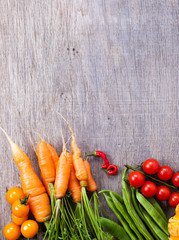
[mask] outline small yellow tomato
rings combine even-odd
[[[29,212],[29,207],[28,202],[24,201],[26,202],[22,202],[25,200],[21,200],[19,199],[15,201],[12,206],[12,213],[16,216],[20,218],[27,216]]]
[[[12,205],[13,203],[21,197],[24,197],[24,194],[22,189],[17,187],[12,187],[14,188],[9,189],[6,194],[6,199],[8,203]]]
[[[24,221],[25,222],[28,218],[28,215],[24,217],[20,218],[16,216],[13,214],[12,215],[12,221],[17,225],[22,225]]]
[[[37,222],[33,220],[28,220],[24,222],[21,227],[21,231],[22,235],[26,238],[33,238],[37,233],[39,228]]]
[[[16,240],[20,237],[21,233],[21,230],[19,226],[13,223],[11,223],[7,224],[4,228],[3,233],[6,239],[11,240]]]

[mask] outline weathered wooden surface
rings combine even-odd
[[[100,189],[105,188],[121,192],[121,173],[126,162],[135,165],[150,157],[155,157],[163,164],[170,164],[174,170],[178,170],[178,147],[179,143],[178,114],[179,89],[178,84],[179,70],[179,5],[177,0],[112,0],[108,1],[100,0],[91,1],[73,0],[10,0],[6,1],[0,0],[0,79],[1,83],[0,100],[0,124],[12,138],[30,157],[35,171],[39,173],[36,157],[30,142],[20,126],[17,112],[18,110],[23,125],[32,136],[34,142],[38,142],[38,133],[57,149],[59,155],[62,147],[62,142],[60,134],[60,125],[62,124],[66,140],[70,135],[66,126],[57,115],[55,111],[60,111],[69,121],[73,128],[80,147],[83,153],[99,149],[105,151],[111,161],[119,166],[120,174],[115,177],[109,177],[99,168],[102,162],[98,159],[91,159],[93,174]],[[11,208],[6,202],[5,195],[7,189],[20,184],[18,169],[13,161],[9,145],[4,135],[0,133],[1,142],[0,147],[0,174],[1,178],[0,193],[0,239],[4,239],[2,235],[2,228],[11,221]]]

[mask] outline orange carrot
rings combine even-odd
[[[45,194],[37,195],[39,196],[30,197],[28,202],[30,207],[30,209],[35,218],[38,222],[43,222],[48,221],[51,217],[51,208],[49,199],[47,193],[43,193]]]
[[[20,172],[21,172],[20,178],[22,186],[23,191],[25,195],[31,194],[29,195],[33,196],[36,196],[46,192],[46,191],[42,183],[39,178],[34,171],[34,170],[30,164],[25,164],[25,161],[23,166],[21,163],[21,168]]]
[[[83,159],[81,158],[81,154],[80,150],[77,145],[76,142],[76,140],[74,136],[72,134],[72,140],[71,144],[73,155],[73,164],[75,169],[75,173],[78,180],[80,181],[80,185],[82,186],[86,186],[87,184],[87,172],[85,168]]]
[[[51,145],[47,144],[47,146],[51,154],[51,156],[55,166],[56,168],[59,159],[58,155],[56,151]]]
[[[55,167],[55,171],[56,173],[56,169],[57,163],[59,159],[58,155],[55,149],[49,144],[48,145],[47,143],[47,147],[49,151]],[[50,197],[50,193],[49,184],[46,180],[42,172],[41,173],[41,178],[48,194]],[[42,144],[45,145],[46,145],[46,144]]]
[[[67,157],[66,149],[64,139],[63,134],[61,131],[63,142],[63,150],[60,156],[59,160],[57,164],[56,171],[56,177],[54,186],[55,188],[55,196],[57,199],[62,198],[64,197],[68,188],[69,181],[70,175],[70,163]]]
[[[34,204],[33,205],[33,200],[36,196],[40,200],[41,208],[45,212],[41,211],[41,219],[46,219],[43,221],[50,219],[51,213],[51,208],[49,208],[50,204],[49,199],[46,202],[41,199],[45,197],[42,196],[46,196],[45,198],[48,198],[46,191],[42,183],[34,171],[31,164],[30,160],[27,156],[10,138],[4,130],[0,127],[0,128],[6,136],[11,146],[12,153],[14,160],[16,163],[19,169],[21,174],[20,177],[24,194],[26,195],[30,194],[31,203],[34,207],[33,206],[33,211],[34,213],[37,206],[37,208],[36,212],[38,212],[38,205]],[[35,219],[37,215],[37,214],[34,215]],[[36,219],[38,221],[39,218]]]
[[[77,178],[80,182],[80,185],[83,186],[87,186],[87,173],[86,168],[85,168],[83,159],[81,157],[81,152],[77,145],[72,128],[71,127],[65,118],[60,114],[61,116],[67,124],[71,133],[72,138],[71,145],[72,150],[73,154],[73,164],[75,169],[75,173]]]
[[[87,183],[87,189],[89,192],[93,192],[97,190],[97,186],[95,181],[94,180],[92,176],[89,162],[86,160],[85,162],[84,160],[85,167],[87,171],[88,176]]]
[[[45,181],[44,177],[42,173],[41,171],[41,178],[47,192],[50,197],[50,194],[49,183]]]
[[[40,166],[41,171],[46,182],[54,182],[55,178],[55,165],[52,159],[52,157],[46,142],[42,141],[40,141],[37,146],[37,153],[39,164],[39,168]]]
[[[13,158],[16,163],[18,167],[20,172],[21,172],[21,177],[20,175],[23,191],[25,195],[31,194],[29,195],[34,196],[44,193],[45,193],[45,189],[43,185],[38,177],[34,171],[31,164],[30,160],[26,154],[12,141],[5,131],[1,128],[0,128],[6,136],[11,146],[11,147]]]
[[[56,171],[55,188],[55,194],[56,198],[60,198],[64,197],[68,188],[68,186],[70,175],[70,164],[68,160],[67,159],[67,153],[63,151],[61,155],[60,156],[57,166]]]
[[[75,202],[81,202],[81,187],[79,182],[77,178],[76,179],[75,170],[73,164],[72,158],[71,154],[67,152],[67,158],[70,163],[70,177],[69,181],[68,190],[72,193],[72,197]]]

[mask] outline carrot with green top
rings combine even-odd
[[[49,183],[53,183],[55,179],[56,173],[56,166],[59,159],[58,155],[55,149],[49,144],[48,144],[44,141],[40,141],[37,146],[37,153],[36,153],[38,158],[39,166],[41,170],[41,178],[44,185],[49,196],[50,196]]]
[[[93,210],[91,206],[91,204],[87,196],[86,189],[86,188],[88,184],[88,174],[83,160],[81,157],[81,152],[76,142],[73,131],[70,125],[67,121],[62,115],[58,113],[64,120],[68,126],[69,130],[70,130],[72,139],[71,144],[71,146],[73,154],[73,164],[75,169],[75,173],[76,177],[80,182],[81,187],[82,191],[82,201],[84,208],[80,207],[81,214],[82,218],[82,222],[85,223],[84,210],[86,211],[91,222],[91,224],[95,232],[96,238],[99,240],[104,239],[103,236],[104,234],[101,228],[101,226],[99,220],[99,214],[98,203],[97,194],[94,190],[93,198],[94,196],[95,204],[95,213]],[[94,187],[94,183],[90,186],[89,190],[90,189],[96,189],[96,185],[95,188]],[[91,183],[91,177],[89,174],[89,183]],[[87,168],[89,167],[88,165]],[[77,205],[80,206],[82,205]]]
[[[70,177],[69,182],[68,189],[71,193],[72,199],[76,202],[81,202],[81,187],[79,182],[77,178],[76,179],[75,170],[73,164],[72,156],[69,152],[68,154],[68,158],[70,163]]]
[[[62,115],[58,113],[64,120],[68,126],[69,130],[70,130],[72,138],[71,145],[72,150],[73,154],[73,164],[75,169],[75,173],[77,178],[80,182],[80,184],[82,187],[86,187],[87,185],[87,172],[84,163],[83,159],[81,157],[81,152],[76,142],[76,138],[75,137],[72,129],[70,125],[67,121]]]
[[[65,142],[64,141],[63,135],[62,133],[63,145],[63,149],[58,161],[56,168],[56,174],[54,186],[54,188],[52,184],[51,198],[52,208],[53,210],[52,217],[49,224],[48,225],[47,230],[45,234],[44,239],[46,238],[47,234],[49,234],[49,239],[53,239],[57,240],[59,236],[59,230],[61,230],[62,238],[64,233],[63,232],[66,225],[66,223],[64,219],[65,214],[63,204],[64,206],[64,199],[66,192],[67,191],[70,177],[70,163],[68,157],[69,159],[69,153],[66,152]]]
[[[89,162],[86,160],[84,162],[88,177],[87,180],[87,190],[90,192],[95,192],[97,190],[97,186],[95,181],[94,180],[92,176]]]
[[[55,196],[57,199],[62,198],[64,197],[68,188],[69,181],[70,177],[70,163],[68,159],[69,157],[67,152],[66,151],[65,144],[63,147],[63,150],[60,156],[59,160],[57,164],[56,171],[56,177],[54,186],[55,188]]]

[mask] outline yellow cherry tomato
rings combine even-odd
[[[21,231],[22,235],[26,238],[33,238],[37,233],[39,228],[37,222],[33,220],[28,220],[24,222],[21,227]]]
[[[27,216],[29,212],[28,197],[25,196],[25,198],[23,200],[19,199],[14,202],[12,206],[12,213],[16,216],[20,218]]]
[[[22,189],[17,187],[12,187],[14,188],[9,189],[6,194],[6,199],[8,203],[12,205],[13,203],[21,197],[24,197],[24,194]]]
[[[3,233],[6,239],[11,240],[16,240],[20,237],[21,233],[21,230],[19,226],[13,223],[11,223],[7,224],[4,228]]]
[[[17,225],[22,225],[24,221],[25,222],[27,219],[28,221],[28,215],[24,217],[20,218],[16,216],[13,214],[12,215],[12,221]]]

